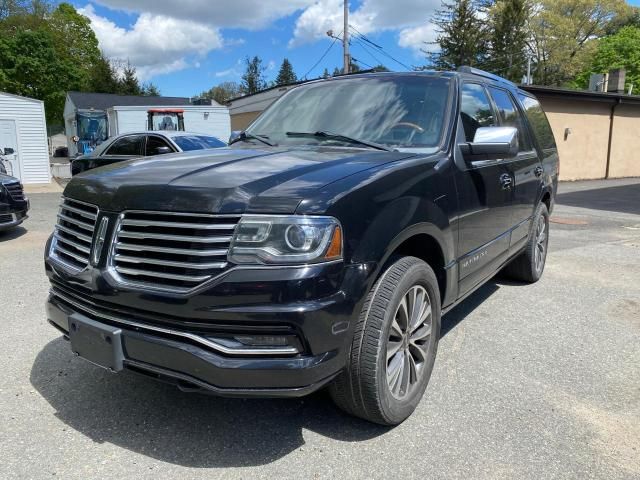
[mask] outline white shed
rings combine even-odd
[[[13,176],[17,177],[25,184],[50,183],[51,179],[49,160],[44,103],[39,100],[0,92],[0,149],[12,148],[15,154],[4,157],[9,161]]]

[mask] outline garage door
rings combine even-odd
[[[16,152],[12,155],[4,156],[5,163],[8,173],[21,179],[20,164],[19,166],[16,130],[15,120],[0,120],[0,154],[6,148],[12,148]]]

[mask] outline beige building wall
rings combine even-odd
[[[640,177],[640,105],[631,105],[619,104],[615,110],[609,171],[609,178],[622,177]]]
[[[567,100],[537,95],[549,119],[558,148],[560,163],[560,180],[599,179],[605,177],[607,157],[611,105],[607,103],[575,100]],[[565,131],[568,127],[572,131],[565,137]]]
[[[241,113],[231,114],[231,130],[234,131],[245,130],[252,121],[256,119],[261,112],[245,112]]]

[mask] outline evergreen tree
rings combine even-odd
[[[526,71],[526,52],[528,35],[526,27],[526,23],[531,11],[530,0],[497,0],[487,9],[489,30],[489,45],[488,56],[484,68],[513,81],[519,82]]]
[[[262,60],[258,56],[254,56],[251,60],[248,56],[245,60],[246,69],[242,77],[241,87],[244,94],[251,94],[259,92],[267,87],[267,83],[264,77],[264,73],[266,69],[262,64]]]
[[[276,85],[285,85],[294,83],[298,80],[291,64],[287,58],[284,58],[277,76],[275,82]]]
[[[330,77],[330,76],[329,72],[327,68],[324,68],[323,75],[322,73],[322,78],[326,79]]]
[[[141,90],[141,94],[144,96],[160,96],[161,94],[159,89],[156,85],[151,82],[147,82],[142,85]]]
[[[333,77],[337,76],[342,75],[342,70],[337,67],[335,67],[332,74]]]
[[[438,34],[434,43],[439,46],[439,52],[425,52],[432,67],[438,70],[454,70],[463,65],[477,66],[483,64],[487,45],[487,31],[484,21],[480,19],[478,6],[474,0],[454,0],[442,2],[443,9],[436,12],[432,20],[436,26]]]
[[[123,95],[142,95],[142,90],[136,74],[136,68],[129,63],[131,62],[127,62],[123,69],[121,78],[119,81],[119,93]]]
[[[89,90],[98,93],[118,93],[119,89],[119,80],[116,72],[110,61],[102,53],[89,71]]]

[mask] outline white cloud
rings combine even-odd
[[[405,41],[411,36],[415,39],[421,33],[425,39],[429,30],[433,30],[433,26],[428,22],[436,9],[440,7],[440,0],[364,0],[357,10],[350,12],[349,24],[363,34],[387,30],[401,30],[400,40],[404,35]],[[294,33],[289,45],[294,47],[326,37],[326,31],[332,29],[335,35],[343,31],[343,0],[317,0],[313,5],[304,10],[296,22]],[[404,47],[409,45],[398,43]]]
[[[100,47],[108,57],[131,62],[136,67],[139,78],[144,81],[156,75],[168,73],[186,68],[191,64],[189,58],[194,56],[202,57],[212,50],[222,48],[223,40],[218,29],[204,24],[148,13],[142,13],[131,27],[127,29],[118,26],[111,21],[96,14],[92,6],[88,5],[78,11],[91,19],[91,25],[99,41]]]
[[[256,29],[265,27],[271,22],[280,18],[290,15],[299,10],[313,4],[313,0],[179,0],[137,0],[133,2],[129,0],[96,0],[100,4],[112,9],[140,13],[147,13],[212,25],[221,28],[239,28]]]
[[[235,68],[231,68],[224,70],[215,72],[215,77],[226,77],[233,76],[235,77],[240,76],[240,72]]]
[[[429,43],[434,42],[437,36],[436,26],[433,24],[426,24],[421,26],[405,28],[400,31],[398,43],[401,47],[412,49],[415,53],[419,53],[423,50],[433,50],[437,47],[429,45]]]

